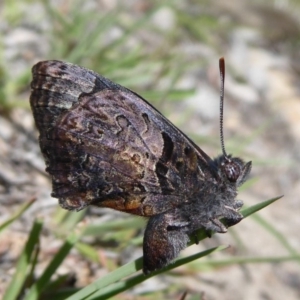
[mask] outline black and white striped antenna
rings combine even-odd
[[[220,78],[221,82],[220,95],[220,136],[221,146],[224,157],[227,157],[227,154],[225,150],[224,140],[223,125],[223,120],[224,102],[224,92],[225,74],[225,60],[223,57],[219,59]]]

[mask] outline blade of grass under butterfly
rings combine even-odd
[[[177,259],[174,263],[158,271],[152,273],[146,276],[144,274],[140,274],[122,281],[114,283],[100,290],[100,288],[96,293],[84,299],[87,300],[94,300],[109,299],[115,295],[116,295],[135,286],[148,279],[159,274],[181,266],[205,256],[213,253],[219,251],[223,250],[227,248],[227,246],[221,246],[213,248],[195,254],[187,257]]]
[[[99,279],[92,284],[86,287],[70,297],[66,300],[78,300],[93,294],[98,290],[103,288],[115,282],[120,280],[125,277],[130,275],[142,268],[142,257],[132,262],[125,265],[112,272],[103,278]],[[245,209],[242,212],[243,216],[246,217],[267,206],[282,197],[276,197]],[[199,231],[198,239],[199,241],[207,237],[206,232],[202,230]],[[177,267],[176,262],[168,267],[172,268]],[[157,273],[155,272],[149,275],[152,276]],[[164,271],[168,270],[168,268],[165,268]],[[192,239],[191,239],[193,244],[193,237]]]
[[[220,246],[196,254],[188,257],[178,259],[171,265],[161,270],[152,273],[146,276],[143,274],[138,275],[134,277],[123,281],[119,283],[115,283],[139,270],[142,268],[142,257],[121,267],[107,275],[97,280],[93,283],[66,299],[67,300],[92,299],[109,299],[107,298],[95,298],[99,297],[105,293],[113,293],[105,297],[109,297],[118,293],[132,285],[133,286],[149,278],[158,274],[177,267],[199,258],[212,253],[213,252],[223,250],[228,246]],[[112,284],[112,287],[108,286]],[[87,297],[89,296],[93,298]]]

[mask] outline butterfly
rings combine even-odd
[[[46,170],[52,178],[52,197],[59,198],[59,204],[65,209],[78,211],[90,205],[101,207],[107,207],[120,211],[149,218],[144,234],[143,249],[143,272],[147,274],[167,266],[187,245],[190,235],[200,228],[224,234],[228,229],[219,219],[224,218],[228,227],[243,220],[239,210],[243,205],[242,201],[235,200],[237,193],[237,188],[245,182],[251,170],[251,162],[246,163],[240,158],[226,154],[223,138],[223,109],[225,65],[223,57],[220,61],[221,87],[221,114],[220,121],[222,154],[213,160],[200,148],[142,97],[130,90],[92,71],[76,65],[56,60],[38,62],[32,69],[33,78],[31,88],[30,104],[39,134],[39,144],[46,163]]]

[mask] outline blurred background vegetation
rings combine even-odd
[[[300,278],[299,199],[300,187],[299,148],[300,144],[299,47],[300,42],[299,1],[231,1],[227,3],[215,0],[161,1],[132,0],[126,1],[59,1],[0,1],[0,264],[0,294],[5,299],[65,299],[73,294],[73,299],[182,299],[186,290],[186,299],[300,299]],[[188,258],[199,253],[205,257],[147,280],[143,276],[125,277],[133,274],[140,263],[126,265],[142,255],[141,247],[145,220],[105,209],[90,208],[78,213],[69,213],[58,207],[57,200],[50,197],[51,187],[37,141],[37,136],[29,106],[31,67],[40,60],[59,59],[89,68],[136,92],[149,101],[189,136],[212,158],[220,153],[219,136],[219,85],[218,58],[225,56],[227,67],[225,87],[226,92],[224,126],[227,151],[254,162],[252,176],[243,187],[239,196],[247,208],[284,193],[285,197],[230,229],[230,234],[216,235],[184,250],[181,256]],[[229,244],[230,248],[223,249],[214,247]],[[74,294],[81,287],[87,287],[80,293]]]

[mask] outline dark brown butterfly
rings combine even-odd
[[[221,97],[221,141],[223,154],[213,160],[142,97],[94,72],[72,64],[59,61],[45,61],[37,63],[32,69],[33,77],[30,101],[37,128],[40,133],[39,142],[47,166],[46,170],[52,177],[53,190],[52,196],[58,198],[61,206],[69,210],[80,210],[89,205],[112,208],[117,210],[150,218],[144,236],[144,273],[147,274],[168,265],[186,246],[190,235],[200,228],[222,233],[227,231],[226,226],[218,220],[223,217],[228,225],[234,225],[242,219],[242,215],[238,212],[242,205],[241,201],[235,200],[237,189],[245,180],[251,169],[251,162],[245,163],[240,159],[226,154],[224,146],[222,129],[223,112],[224,76],[225,72],[224,59],[220,59],[220,69],[222,82]]]

